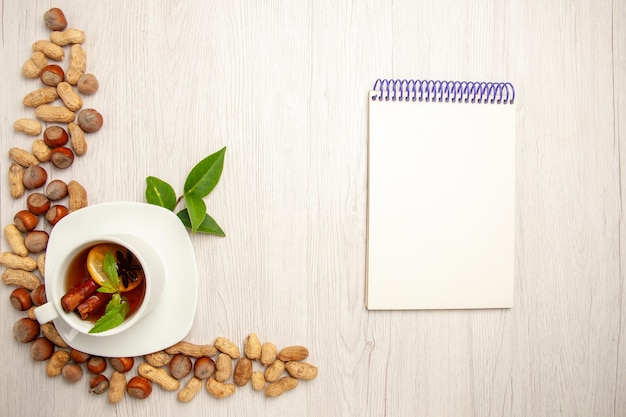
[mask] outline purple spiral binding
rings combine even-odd
[[[482,103],[514,104],[515,92],[513,85],[508,82],[485,82],[463,81],[422,80],[378,79],[374,85],[374,90],[379,93],[372,96],[372,100],[385,101],[416,101]]]

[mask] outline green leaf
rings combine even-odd
[[[177,203],[177,199],[175,191],[171,185],[161,179],[151,176],[150,176],[145,179],[147,184],[145,193],[146,201],[151,204],[163,207],[173,211]]]
[[[111,251],[107,251],[103,259],[103,269],[108,278],[108,282],[115,291],[119,291],[119,279],[117,271],[117,262],[116,258]]]
[[[206,214],[204,219],[197,229],[197,232],[212,234],[224,237],[225,233],[213,218],[208,214]],[[187,209],[183,209],[176,214],[187,228],[191,228],[191,223]]]
[[[88,333],[98,333],[115,328],[116,327],[123,323],[129,312],[129,306],[127,302],[118,302],[116,297],[114,296],[107,306],[105,314],[97,320],[93,327]],[[112,307],[109,306],[113,303]]]
[[[201,198],[207,196],[216,186],[221,176],[223,169],[224,158],[226,147],[208,156],[201,161],[191,170],[186,179],[184,186],[184,196],[193,195]]]
[[[107,305],[105,309],[105,313],[114,308],[116,308],[121,305],[122,301],[122,298],[119,292],[113,295],[111,299]]]
[[[107,282],[103,282],[101,286],[96,290],[101,293],[106,293],[113,294],[118,292],[118,289],[114,288]]]
[[[188,194],[184,194],[185,204],[186,204],[191,226],[192,233],[196,232],[203,221],[206,215],[206,205],[202,197],[197,196]]]

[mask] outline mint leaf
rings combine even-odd
[[[90,329],[89,333],[99,333],[116,327],[122,324],[129,312],[129,306],[127,302],[121,301],[118,305],[116,301],[113,301],[117,298],[114,296],[107,306],[105,314],[97,320],[92,329]],[[114,303],[113,307],[110,307],[111,303]]]
[[[113,295],[111,299],[107,305],[105,309],[105,313],[109,312],[108,311],[121,305],[122,301],[122,298],[119,292]]]
[[[197,229],[197,232],[212,234],[224,237],[225,233],[213,218],[207,213],[204,218],[204,219]],[[191,223],[188,211],[187,209],[183,209],[176,214],[182,222],[187,228],[191,228]]]
[[[117,262],[116,258],[111,251],[107,251],[103,259],[103,269],[108,278],[108,282],[115,291],[119,291],[119,279],[117,271]]]
[[[224,158],[226,147],[208,156],[197,164],[190,172],[187,177],[184,186],[184,193],[186,201],[188,195],[193,195],[201,198],[207,196],[214,188],[217,184],[221,176],[223,169]],[[192,213],[192,224],[194,224],[193,219]]]
[[[101,284],[101,285],[97,290],[98,292],[105,293],[113,294],[118,292],[118,289],[114,288],[108,281],[106,281]]]
[[[196,233],[200,225],[204,219],[206,215],[206,205],[203,199],[199,197],[193,195],[185,194],[184,196],[185,202],[190,220],[192,233]]]
[[[174,210],[177,202],[176,194],[172,186],[166,182],[158,178],[150,176],[146,178],[147,185],[145,195],[147,202],[151,204],[163,207],[170,210]]]

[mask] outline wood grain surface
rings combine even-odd
[[[45,375],[45,364],[31,361],[28,347],[12,339],[12,325],[21,315],[8,302],[10,287],[2,288],[0,331],[2,372],[0,398],[6,416],[206,415],[329,416],[626,416],[626,378],[623,215],[626,87],[626,4],[619,0],[506,0],[224,1],[18,1],[0,1],[0,134],[4,155],[1,159],[1,219],[3,228],[26,203],[8,196],[8,147],[29,147],[32,138],[13,130],[14,120],[34,114],[22,105],[22,97],[39,85],[21,75],[21,64],[30,56],[32,42],[49,37],[41,16],[52,6],[64,9],[70,26],[85,30],[88,69],[101,81],[98,93],[85,98],[85,107],[97,108],[105,118],[103,129],[88,136],[89,151],[66,170],[50,170],[50,178],[75,179],[86,186],[91,204],[115,201],[144,201],[145,177],[155,175],[181,191],[187,171],[203,157],[227,145],[223,180],[206,200],[207,209],[224,229],[228,237],[192,236],[200,273],[199,307],[188,341],[209,344],[222,335],[242,344],[251,331],[279,346],[307,345],[311,362],[319,366],[319,376],[276,399],[267,399],[248,385],[226,400],[215,400],[203,389],[189,405],[177,402],[176,394],[156,388],[147,400],[124,399],[118,406],[87,392],[87,375],[75,385]],[[377,78],[403,78],[511,81],[517,89],[517,147],[516,262],[514,307],[510,310],[369,312],[364,308],[367,144],[367,92]]]

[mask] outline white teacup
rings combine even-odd
[[[46,273],[45,284],[47,303],[35,309],[35,315],[38,321],[43,324],[51,321],[63,320],[68,326],[57,326],[60,334],[65,341],[70,343],[78,333],[88,334],[95,337],[109,336],[127,331],[148,314],[158,303],[162,295],[165,282],[164,266],[158,253],[151,244],[139,236],[119,233],[110,235],[73,237],[71,242],[65,241],[56,247],[49,247],[47,252],[45,269]],[[138,309],[118,326],[99,333],[89,333],[95,323],[83,319],[75,312],[66,313],[61,304],[61,299],[66,292],[66,285],[69,266],[74,258],[83,250],[100,243],[114,243],[122,246],[129,250],[137,259],[143,268],[145,283],[145,294],[142,302]],[[54,236],[51,236],[51,244]]]

